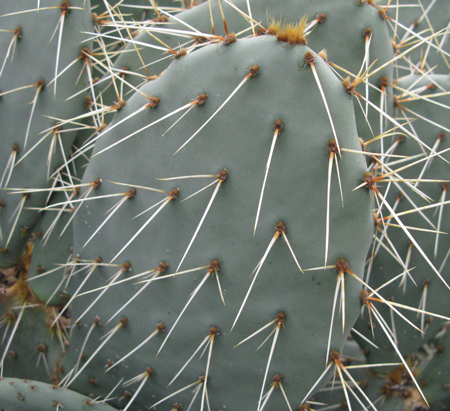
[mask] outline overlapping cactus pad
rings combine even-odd
[[[445,0],[400,0],[383,3],[372,0],[265,0],[153,1],[25,0],[0,5],[0,86],[1,92],[0,247],[0,410],[118,409],[123,411],[158,410],[369,410],[416,411],[445,409],[450,381],[446,354],[450,319],[449,152],[450,4]]]

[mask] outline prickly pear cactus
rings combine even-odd
[[[36,209],[45,206],[50,192],[23,190],[50,188],[56,184],[59,174],[67,172],[67,162],[75,133],[69,125],[63,127],[57,126],[58,120],[69,117],[76,117],[84,113],[83,96],[78,93],[87,85],[91,66],[86,54],[92,46],[92,41],[85,42],[88,36],[82,32],[90,29],[92,25],[89,12],[90,2],[82,0],[44,2],[38,12],[35,0],[2,3],[0,14],[1,27],[0,46],[1,53],[0,80],[2,139],[2,149],[0,155],[0,183],[2,203],[2,214],[0,244],[0,267],[10,267],[18,263],[27,239],[38,219]]]
[[[232,406],[230,399],[242,409],[256,404],[273,376],[280,372],[291,388],[285,390],[291,404],[299,403],[322,372],[326,357],[336,280],[347,270],[335,261],[347,259],[351,271],[361,276],[373,229],[369,192],[351,192],[367,170],[357,137],[351,98],[320,56],[303,44],[306,40],[293,30],[292,44],[282,40],[287,32],[256,38],[215,45],[177,59],[160,78],[140,89],[142,93],[133,97],[99,141],[84,177],[85,182],[98,178],[108,182],[84,202],[75,220],[75,249],[89,273],[74,277],[70,291],[72,298],[88,290],[107,286],[101,291],[77,298],[82,302],[73,313],[74,319],[99,317],[102,322],[97,331],[105,335],[112,328],[111,342],[94,355],[96,339],[88,338],[89,326],[76,327],[73,331],[73,347],[83,347],[88,361],[75,366],[80,349],[71,350],[63,361],[70,387],[90,391],[89,376],[99,381],[99,386],[115,386],[119,369],[129,379],[146,372],[139,357],[131,356],[104,376],[95,371],[128,353],[120,347],[128,340],[128,351],[146,339],[154,330],[141,327],[143,311],[150,314],[145,323],[163,323],[167,331],[142,349],[160,355],[148,361],[156,375],[146,376],[153,387],[152,399],[142,391],[134,403],[148,406],[165,398],[205,374],[200,402],[204,402],[207,391],[212,407]],[[346,311],[333,325],[330,346],[340,349],[359,309],[360,283],[345,273]],[[233,347],[270,321],[277,327],[275,337],[255,354],[251,354],[266,333],[239,347]],[[207,361],[189,365],[170,388],[165,388],[204,339],[210,341]],[[141,276],[151,268],[158,281],[134,287],[132,282],[120,283],[133,275]],[[227,381],[231,379],[242,385],[247,380],[261,380],[237,399]],[[187,403],[190,394],[177,394],[178,402]],[[310,352],[320,347],[323,354],[312,360]],[[119,268],[124,261],[131,263],[131,273]],[[101,293],[121,295],[112,302],[106,295],[97,300]],[[125,316],[127,325],[110,328]],[[285,403],[279,391],[273,403]],[[100,256],[103,263],[87,263]],[[174,299],[175,290],[187,291]],[[178,110],[179,122],[170,117]],[[285,62],[280,66],[269,63],[274,60]],[[176,355],[182,343],[184,356]],[[295,349],[301,340],[302,351]],[[313,326],[312,333],[303,332]],[[113,205],[108,217],[104,214]],[[219,328],[212,334],[211,326]]]
[[[6,23],[0,34],[2,129],[0,213],[1,266],[0,271],[0,377],[7,408],[29,407],[80,409],[107,406],[123,410],[285,409],[290,410],[368,409],[402,411],[444,410],[450,376],[447,369],[449,256],[447,187],[450,179],[448,145],[448,37],[450,3],[443,0],[400,0],[383,4],[370,0],[282,0],[275,2],[262,0],[150,2],[26,0],[0,4],[0,19]],[[9,377],[50,382],[61,389],[39,388],[36,402],[27,387]],[[33,88],[28,100],[18,99]]]

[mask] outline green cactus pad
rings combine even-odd
[[[356,275],[361,275],[373,230],[370,195],[365,190],[351,191],[359,184],[366,169],[357,137],[351,97],[320,57],[302,45],[289,45],[269,35],[228,44],[217,44],[175,60],[163,76],[139,90],[153,100],[138,94],[129,100],[113,126],[100,137],[83,182],[101,178],[104,182],[92,198],[117,193],[117,197],[86,201],[77,216],[75,226],[75,250],[87,269],[70,280],[72,296],[152,269],[156,274],[161,262],[169,263],[168,273],[181,272],[177,277],[164,279],[147,288],[125,310],[120,308],[141,289],[128,282],[110,288],[98,301],[99,292],[73,299],[74,320],[83,315],[82,324],[72,330],[73,342],[64,363],[70,385],[83,392],[99,392],[88,384],[93,377],[103,389],[117,385],[119,374],[127,380],[139,376],[150,388],[139,393],[132,406],[148,406],[205,375],[206,359],[192,361],[171,387],[164,389],[214,325],[220,329],[212,355],[208,391],[212,405],[243,408],[255,407],[263,382],[272,341],[254,353],[265,337],[259,336],[233,350],[234,346],[284,311],[287,317],[279,337],[264,385],[265,393],[272,376],[282,373],[291,405],[298,404],[324,370],[337,272],[334,266],[338,258],[345,258]],[[305,56],[312,61],[327,100],[340,145],[357,153],[343,152],[339,164],[344,202],[342,207],[335,164],[331,184],[329,269],[301,273],[292,254],[304,269],[324,266],[325,260],[328,167],[333,133],[321,93]],[[346,274],[346,321],[344,334],[340,317],[336,313],[330,348],[341,348],[359,308],[360,283]],[[154,357],[165,335],[157,335],[137,353],[105,374],[98,372],[147,339],[161,321],[171,335],[158,357]],[[163,136],[179,115],[161,122],[113,147],[116,142],[187,104],[193,109]],[[257,230],[253,232],[267,162],[274,136],[280,130],[265,188]],[[248,277],[266,252],[267,256],[232,333],[231,328],[253,279]],[[215,275],[215,258],[220,261],[219,279],[226,306],[222,303],[215,279],[204,275]],[[110,329],[115,332],[95,356],[99,336]],[[133,220],[134,216],[158,202],[161,209],[153,221],[148,220],[156,208]],[[90,238],[105,220],[105,212],[116,203],[119,208],[101,228],[99,233]],[[157,179],[206,174],[213,176],[163,181]],[[285,404],[281,391],[276,391],[270,404]],[[145,105],[159,101],[159,105],[126,119]],[[173,399],[188,404],[190,396],[184,392]],[[203,128],[179,153],[174,154],[198,129]],[[191,304],[186,305],[191,292],[202,283]],[[139,186],[161,189],[168,193],[149,192]],[[92,329],[92,317],[98,315],[102,322]],[[275,235],[289,239],[274,241],[270,253],[268,247]],[[129,246],[119,252],[139,230],[143,230]],[[200,229],[199,226],[209,202],[213,201]],[[106,323],[116,313],[128,321],[118,324],[119,316]],[[212,187],[187,199],[208,183]],[[86,358],[73,369],[80,357],[82,348]],[[198,271],[181,275],[182,271],[202,267]],[[175,198],[179,187],[179,201],[168,201],[169,196]],[[146,375],[145,367],[151,367],[156,373]],[[188,245],[199,227],[193,246]],[[175,327],[176,319],[185,308],[185,312]],[[131,271],[123,265],[126,260],[131,264]],[[127,190],[137,188],[132,197]],[[113,266],[106,266],[114,257]]]
[[[29,380],[24,380],[13,378],[2,378],[0,381],[0,396],[1,400],[0,411],[48,411],[53,410],[82,411],[114,411],[115,409],[107,404],[95,402],[92,398],[84,396],[73,391],[44,383],[39,381]]]
[[[84,42],[88,36],[80,32],[91,29],[90,1],[78,0],[53,2],[40,5],[41,9],[36,11],[37,2],[33,0],[16,2],[3,2],[0,8],[0,23],[3,30],[0,34],[0,55],[2,72],[0,78],[0,120],[2,127],[0,161],[1,197],[4,203],[1,219],[2,236],[0,240],[0,267],[9,267],[17,264],[30,233],[38,219],[38,214],[34,208],[44,207],[49,192],[34,192],[26,194],[11,194],[10,189],[47,188],[52,187],[53,179],[49,179],[69,155],[75,132],[70,132],[71,126],[67,124],[59,133],[57,128],[52,130],[58,120],[75,117],[85,111],[83,94],[66,101],[70,97],[88,85],[85,67],[83,76],[77,81],[85,60],[80,54],[83,47],[92,47],[92,41]],[[51,81],[58,74],[56,82]]]

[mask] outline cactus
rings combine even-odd
[[[170,369],[161,365],[173,356],[180,342],[192,353],[203,338],[204,331],[216,325],[220,332],[211,362],[212,369],[216,358],[236,358],[236,362],[211,375],[210,402],[220,404],[233,396],[225,390],[232,370],[240,363],[240,374],[250,366],[244,362],[249,356],[248,348],[233,349],[249,332],[271,321],[280,310],[286,314],[286,328],[293,337],[280,335],[280,341],[303,341],[304,353],[293,357],[274,353],[268,376],[279,369],[294,388],[287,396],[298,395],[290,401],[300,402],[308,388],[321,373],[326,357],[333,295],[336,285],[332,272],[323,269],[303,276],[301,267],[314,268],[346,258],[355,273],[361,273],[372,233],[369,193],[351,191],[366,170],[363,155],[344,153],[338,162],[345,206],[341,202],[336,169],[331,184],[329,211],[326,206],[329,165],[338,150],[336,142],[330,143],[334,128],[342,149],[360,150],[350,97],[322,60],[303,45],[290,46],[270,35],[226,44],[213,45],[180,58],[158,79],[141,88],[142,93],[159,101],[158,106],[134,116],[131,124],[122,121],[149,104],[140,94],[130,99],[111,127],[98,142],[84,177],[84,183],[108,174],[109,180],[125,186],[126,194],[118,194],[123,187],[105,182],[89,203],[85,202],[75,221],[75,249],[83,260],[92,260],[99,256],[113,267],[97,266],[88,279],[75,277],[69,293],[74,297],[83,291],[109,285],[113,293],[112,275],[117,282],[131,275],[113,266],[120,261],[129,261],[134,275],[156,268],[162,262],[169,265],[169,273],[180,273],[178,278],[158,282],[156,293],[166,300],[175,288],[195,290],[192,303],[187,293],[168,306],[171,315],[159,310],[163,303],[154,298],[149,306],[141,298],[157,286],[145,287],[145,293],[122,309],[138,290],[129,283],[121,286],[122,298],[105,312],[99,309],[107,296],[101,298],[89,312],[85,311],[97,297],[94,293],[73,313],[74,318],[99,316],[105,323],[116,312],[128,319],[129,325],[114,336],[113,345],[124,337],[136,346],[150,334],[134,324],[143,320],[135,314],[136,308],[153,314],[149,322],[164,322],[169,337],[158,357],[149,364],[157,373],[151,379],[155,390],[161,390],[183,364],[181,357]],[[346,332],[359,308],[360,283],[349,279],[346,283]],[[193,109],[161,139],[161,134],[175,122],[169,118],[156,127],[114,146],[124,138],[171,114],[186,103]],[[312,311],[325,311],[316,318],[298,315],[313,304],[314,293],[299,294],[316,276],[316,289],[325,297]],[[260,370],[269,364],[266,356],[259,355],[251,360],[259,363],[245,379],[266,379]],[[346,336],[340,320],[333,328],[332,345],[340,348]],[[304,321],[311,324],[328,315],[327,322],[309,336],[303,334]],[[258,400],[259,383],[239,402],[244,408]],[[320,339],[325,349],[313,366],[307,346],[315,347]],[[83,327],[72,332],[74,345],[81,346],[89,330]],[[184,271],[207,265],[215,259],[220,260],[220,269],[213,264],[196,275],[180,275]],[[209,79],[199,71],[200,61],[208,61],[214,75]],[[128,379],[141,373],[141,363],[132,366],[127,360]],[[78,354],[71,351],[63,362],[68,373]],[[83,391],[84,379],[74,374],[69,384]],[[212,282],[203,282],[218,269],[220,294]],[[274,105],[270,97],[274,92],[284,96],[285,106]],[[194,377],[188,367],[176,386],[186,384]],[[160,206],[133,221],[134,216],[158,202]],[[330,113],[329,118],[314,72],[320,80]],[[295,381],[293,365],[304,368],[301,380]],[[283,271],[283,280],[278,287],[271,271]],[[254,282],[244,280],[263,256],[263,260],[254,273]],[[159,245],[143,253],[158,231]],[[91,375],[99,366],[93,359],[84,371]],[[301,166],[316,154],[316,169]],[[315,236],[304,236],[310,223],[317,227]],[[109,160],[115,151],[119,156],[120,170]],[[237,258],[235,246],[246,248],[245,258]],[[111,352],[105,348],[113,362],[126,351]],[[300,96],[308,96],[306,104],[299,106],[293,102]],[[285,62],[283,69],[268,64],[273,59]],[[324,208],[312,207],[319,197],[324,197]],[[190,175],[203,177],[172,181],[173,177]],[[176,389],[153,394],[160,400]],[[132,222],[117,229],[116,218]],[[114,215],[104,218],[105,211],[115,204]],[[182,201],[206,185],[212,188]],[[106,378],[115,386],[117,378],[112,371]],[[146,170],[139,178],[136,174],[135,164]],[[310,211],[308,218],[297,219],[297,213]],[[224,308],[221,300],[222,287],[227,290]],[[336,229],[327,233],[327,217]],[[136,144],[143,144],[142,157],[135,150]],[[147,194],[141,185],[160,192]],[[174,158],[173,153],[195,135]],[[248,154],[242,158],[234,155],[236,150]],[[339,240],[342,236],[348,238],[344,248]],[[296,87],[282,81],[291,77]],[[138,401],[149,402],[142,392]],[[116,193],[117,199],[100,198]],[[305,376],[309,372],[311,381],[305,384]],[[208,307],[203,315],[198,314],[202,307]],[[85,351],[92,352],[90,340]],[[127,167],[127,160],[131,155],[134,159]],[[229,79],[219,85],[218,78]],[[285,194],[288,190],[290,199],[286,203]],[[158,184],[159,177],[169,179]],[[281,235],[285,241],[274,242]],[[297,164],[291,170],[286,164]]]
[[[449,308],[448,169],[448,27],[449,5],[443,1],[401,0],[382,5],[371,0],[281,1],[248,0],[146,4],[156,15],[145,21],[123,2],[69,2],[73,12],[67,17],[59,0],[25,1],[0,6],[0,18],[12,26],[21,15],[28,25],[43,27],[35,37],[40,45],[51,36],[44,13],[64,12],[58,23],[65,44],[49,53],[42,68],[36,63],[43,50],[25,51],[25,30],[6,29],[0,48],[5,56],[0,83],[3,104],[27,89],[7,94],[17,86],[34,84],[37,90],[31,106],[17,100],[18,113],[9,105],[2,113],[2,124],[9,124],[2,136],[2,151],[1,232],[3,248],[0,276],[3,339],[0,366],[7,407],[13,407],[26,388],[9,377],[58,383],[63,400],[39,390],[37,398],[59,409],[77,396],[67,388],[96,399],[94,405],[126,410],[155,409],[282,409],[315,410],[340,408],[415,411],[443,407],[448,387],[447,351]],[[62,146],[58,159],[45,166],[43,143],[24,153],[11,130],[22,130],[29,148],[49,131]],[[32,83],[31,62],[58,77],[56,93],[45,83]],[[83,63],[86,82],[75,80]]]
[[[84,47],[92,48],[92,41],[88,41],[83,47],[79,43],[87,39],[87,35],[81,32],[92,26],[88,8],[81,7],[85,2],[80,0],[56,2],[43,6],[37,15],[35,0],[3,3],[1,10],[1,24],[4,30],[1,34],[2,65],[0,70],[2,142],[1,160],[2,216],[2,234],[0,249],[0,267],[11,267],[19,262],[22,250],[39,216],[33,208],[44,207],[50,192],[23,192],[30,188],[50,188],[57,175],[66,172],[65,166],[75,134],[68,126],[64,129],[57,126],[58,120],[67,117],[75,117],[84,112],[82,94],[66,101],[69,97],[76,94],[88,84],[86,73],[89,67],[84,67],[84,76],[77,82],[81,69],[88,64]]]
[[[113,411],[113,408],[104,403],[99,403],[94,401],[90,398],[69,390],[43,383],[44,382],[29,380],[22,380],[15,378],[2,378],[0,381],[0,390],[2,401],[2,409],[7,410],[28,411],[46,411],[50,409],[68,409],[76,411],[94,410],[103,411]]]

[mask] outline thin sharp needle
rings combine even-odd
[[[255,351],[258,351],[270,338],[276,331],[280,325],[282,324],[278,323],[266,338],[257,348]]]
[[[16,42],[18,37],[19,36],[15,33],[10,43],[5,56],[2,66],[0,70],[0,78],[1,76],[3,71],[10,53],[11,49]],[[14,53],[13,54],[14,56]]]
[[[328,253],[329,247],[329,232],[330,212],[330,208],[331,186],[331,179],[332,173],[333,157],[336,155],[332,152],[330,152],[329,162],[328,166],[328,170],[327,193],[327,199],[326,222],[326,226],[325,249],[325,267],[327,264]],[[327,353],[326,361],[328,361],[328,355]]]
[[[339,273],[338,278],[335,289],[332,312],[330,327],[327,346],[326,359],[325,366],[329,360],[330,354],[331,341],[334,319],[336,308],[337,299],[339,294],[341,273]]]
[[[395,125],[412,138],[420,145],[426,148],[435,155],[437,155],[446,162],[450,163],[438,153],[434,152],[433,149],[426,144],[415,135],[409,131],[404,127],[397,121],[392,117],[385,112],[384,112],[373,103],[369,100],[366,101],[373,107],[373,108],[379,112]],[[360,94],[356,92],[355,91],[355,95],[356,95],[364,100],[365,100],[365,97]]]
[[[110,214],[105,219],[94,232],[85,243],[81,249],[82,251],[86,246],[92,239],[101,229],[107,222],[115,213],[125,202],[125,201],[129,199],[129,197],[125,195],[125,196],[116,203],[111,209],[107,211]]]
[[[284,240],[285,240],[292,255],[295,261],[297,266],[302,273],[304,274],[304,272],[298,261],[292,248],[285,232],[286,231],[282,231],[282,235]]]
[[[61,77],[62,73],[63,74],[71,67],[82,58],[80,57],[77,58],[67,65],[64,69],[59,72],[58,77]],[[48,84],[47,86],[51,85],[55,80],[56,79],[52,79]],[[85,89],[81,91],[78,93],[80,94],[87,90]]]
[[[305,403],[305,402],[310,395],[315,389],[316,387],[320,382],[326,374],[330,369],[334,363],[332,362],[330,362],[326,368],[305,396],[303,400],[300,402],[301,404]]]
[[[142,381],[130,400],[129,401],[126,406],[123,410],[124,411],[128,410],[128,409],[132,404],[135,399],[138,395],[141,390],[148,379],[150,375],[148,372],[145,372]],[[139,379],[139,376],[138,377]]]
[[[103,149],[97,153],[92,156],[92,158],[112,148],[126,140],[156,124],[172,116],[177,113],[190,107],[192,103],[189,103],[181,107],[153,122],[130,134],[109,146]],[[101,134],[92,140],[91,139],[91,143],[99,138],[104,134]]]
[[[77,213],[80,209],[80,207],[76,207],[72,213],[71,217],[70,217],[65,226],[61,232],[58,238],[59,240],[70,225],[73,219]],[[92,186],[91,186],[79,197],[83,199],[84,199],[89,196],[90,192],[95,188]]]
[[[342,366],[341,368],[358,390],[363,396],[366,400],[371,406],[375,411],[377,409],[368,397],[361,388],[359,384],[356,382],[347,369],[347,367]]]
[[[339,186],[341,198],[342,206],[343,208],[344,206],[343,192],[342,187],[340,173],[337,156],[335,155],[334,154],[334,159],[335,161],[337,174]]]
[[[372,309],[371,310],[373,314],[377,320],[380,326],[383,330],[386,336],[397,353],[405,368],[415,385],[418,391],[429,408],[429,406],[428,402],[426,399],[410,368],[404,359],[398,348],[396,344],[392,339],[389,332],[386,329],[383,323],[380,319],[378,313]]]
[[[190,411],[191,408],[199,392],[200,392],[201,387],[200,385],[194,390],[193,391],[194,394],[192,399],[187,410],[188,411]],[[204,382],[203,383],[204,385]]]
[[[84,340],[75,366],[71,372],[77,372],[82,357],[84,352],[85,347],[94,328],[94,327],[99,325],[100,323],[94,320],[88,331]]]
[[[371,35],[367,36],[366,35],[365,48],[365,54],[364,58],[366,71],[368,71],[369,67],[370,59],[370,46],[372,37],[372,33],[369,34]],[[367,101],[369,98],[369,82],[365,82],[365,90]],[[369,109],[368,103],[366,102],[365,110],[365,114],[366,118],[368,117],[368,113]]]
[[[434,255],[435,259],[437,257],[439,236],[442,220],[442,218],[444,206],[443,204],[445,201],[447,190],[448,183],[443,188],[443,192],[440,201],[440,207],[438,208],[439,212],[437,229],[435,245]]]
[[[398,303],[387,300],[386,305],[399,307],[407,310],[429,315],[435,317],[446,320],[446,321],[450,321],[450,318],[448,317],[433,313],[416,308],[408,306]],[[381,300],[379,300],[375,298],[371,297],[370,299],[374,301],[384,302]]]
[[[155,278],[159,275],[161,271],[157,271],[157,272],[153,274],[152,278],[146,282],[144,286],[142,286],[140,290],[136,293],[133,296],[129,301],[118,310],[111,317],[107,322],[107,324],[114,318],[125,308],[149,286]]]
[[[252,13],[249,0],[246,0],[247,6],[248,11],[249,19],[251,26],[253,35],[255,38],[256,34],[254,24],[253,18],[252,17]]]
[[[1,93],[0,96],[3,96],[18,91],[29,88],[36,86],[36,84],[32,84],[30,85],[24,86],[4,92]]]
[[[261,332],[268,327],[278,321],[275,319],[270,322],[256,331],[252,334],[240,342],[235,346],[233,347],[235,348],[243,343],[247,341]]]
[[[66,387],[68,387],[87,366],[95,357],[96,355],[103,347],[114,335],[121,327],[124,324],[121,322],[113,328],[108,334],[108,335],[104,340],[87,360],[82,367],[71,380],[67,383]]]
[[[265,252],[262,258],[258,264],[258,267],[252,281],[248,291],[241,306],[232,326],[230,332],[232,331],[243,309],[251,291],[251,290],[262,267],[264,262],[268,255],[273,245],[279,236],[280,233],[277,231],[270,242],[268,247]]]
[[[112,369],[131,355],[144,345],[158,333],[161,332],[157,329],[148,337],[126,355],[116,362],[113,362],[115,363],[104,372],[106,372],[110,371]]]
[[[279,134],[279,130],[275,130],[275,132],[273,136],[272,143],[270,148],[269,155],[266,165],[264,178],[258,205],[253,235],[255,235],[259,218],[265,187],[271,162],[272,157],[276,142]]]
[[[114,197],[122,196],[125,194],[123,193],[114,193],[116,194],[103,195],[94,197],[84,198],[80,198],[75,200],[71,200],[70,203],[74,203],[87,201],[99,199]],[[67,202],[59,202],[61,203],[52,204],[48,206],[43,209],[44,210],[55,207],[60,206],[67,204]]]
[[[182,200],[181,202],[183,202],[189,199],[198,194],[204,190],[208,188],[216,183],[216,181],[212,181],[212,182],[199,190],[190,195]],[[210,177],[217,177],[215,176],[207,176]]]
[[[266,381],[268,372],[273,355],[280,329],[281,325],[282,324],[279,324],[276,329],[274,336],[273,342],[271,347],[267,364],[264,376],[262,387],[260,394],[258,410],[259,411],[261,410],[260,405],[261,405],[262,397],[264,392],[264,388]]]
[[[236,88],[228,97],[217,110],[213,113],[197,131],[190,137],[188,139],[174,154],[176,154],[182,149],[201,131],[216,115],[237,92],[245,83],[251,76],[252,78],[252,73],[249,73],[239,84]]]
[[[275,388],[276,384],[272,384],[272,385],[268,392],[262,397],[258,403],[258,411],[262,411],[265,407],[273,392]],[[264,399],[264,401],[261,406],[261,400]]]
[[[226,305],[223,294],[220,282],[219,276],[217,270],[215,270],[215,275],[218,285],[219,291],[222,301],[224,305],[225,307]]]
[[[0,181],[0,189],[3,185],[4,180],[5,182],[4,187],[5,188],[6,188],[8,184],[12,174],[12,172],[14,168],[17,155],[18,151],[14,146],[11,154],[8,159],[5,169],[3,173],[2,178]],[[7,176],[6,181],[5,176]]]
[[[209,202],[201,219],[193,235],[189,244],[176,270],[176,272],[178,272],[193,243],[203,223],[216,196],[218,192],[220,187],[224,180],[220,179],[218,182]]]
[[[362,338],[367,342],[374,347],[374,348],[379,349],[379,347],[358,331],[355,329],[353,327],[351,331],[358,335],[358,336]]]
[[[293,411],[289,403],[289,401],[282,385],[280,381],[279,386],[281,390],[287,405],[289,409],[289,411]]]
[[[211,32],[214,37],[215,30],[214,29],[214,22],[212,10],[212,2],[209,0],[208,2],[209,6],[209,10],[211,26]]]
[[[405,227],[403,223],[400,219],[387,201],[381,193],[376,187],[372,187],[380,198],[394,218],[402,228],[404,232],[410,240],[418,250],[422,256],[432,269],[446,286],[446,287],[450,289],[450,287],[439,272],[434,266],[426,254],[422,249],[406,227]]]
[[[211,336],[209,335],[207,336],[206,336],[192,355],[183,366],[179,371],[169,383],[166,388],[170,386],[176,379],[186,367],[199,351],[204,345],[208,346],[207,342],[208,343],[211,342]]]
[[[51,325],[52,326],[57,322],[60,317],[70,305],[70,304],[76,296],[81,288],[82,288],[93,272],[94,272],[98,265],[94,263],[92,267],[86,275],[86,276],[81,283],[70,299],[64,307],[60,312]]]
[[[180,121],[196,106],[194,105],[193,105],[188,109],[172,124],[162,135],[163,137],[166,134]]]
[[[341,294],[340,307],[340,311],[341,315],[342,315],[342,326],[343,332],[344,334],[345,326],[345,283],[344,274],[343,272],[339,274],[339,278],[338,282],[340,282],[341,286]],[[341,308],[342,309],[342,313],[341,312]]]
[[[9,348],[20,322],[25,309],[27,305],[26,301],[24,305],[23,305],[19,315],[16,320],[14,326],[7,343],[2,357],[0,361],[0,378],[4,377],[3,376],[4,360],[8,352]]]
[[[189,299],[180,313],[172,327],[161,345],[158,351],[157,355],[159,354],[176,326],[181,317],[187,308],[202,286],[206,281],[212,272],[211,268],[206,274],[202,280],[192,293]]]
[[[169,196],[164,202],[155,212],[141,227],[125,245],[115,256],[110,262],[111,263],[128,247],[131,243],[146,227],[159,213],[173,198],[172,196]]]
[[[13,234],[19,218],[23,209],[24,205],[25,202],[28,197],[28,195],[24,195],[22,199],[16,208],[11,218],[13,218],[16,213],[16,217],[13,224],[12,225],[11,231],[4,247],[6,250],[8,246]]]
[[[147,280],[141,281],[134,284],[137,284],[155,281],[174,277],[188,273],[198,271],[202,269],[208,268],[210,266],[202,266],[204,267],[200,267],[172,274],[165,275],[164,277],[158,277]],[[134,276],[124,279],[113,284],[113,285],[117,285],[121,283],[133,280],[135,278],[148,274],[149,272],[153,272],[155,270],[153,270],[138,274]],[[84,292],[78,295],[80,298],[80,296],[92,293],[108,287],[109,286],[103,286],[95,289]]]
[[[36,142],[31,149],[26,152],[15,165],[17,165],[24,159],[46,138],[53,133],[54,133],[54,129],[51,129],[51,130]]]
[[[199,380],[198,380],[175,392],[164,398],[151,406],[149,409],[151,409],[155,407],[168,399],[184,391],[189,388],[199,384],[202,382],[200,378]]]
[[[386,66],[390,65],[396,61],[397,60],[401,59],[407,54],[411,52],[418,47],[420,47],[424,42],[428,42],[430,38],[431,39],[438,36],[446,31],[446,28],[444,28],[430,36],[422,39],[421,41],[412,46],[402,53],[396,56],[392,59],[378,67],[367,76],[369,77],[384,69]]]
[[[221,2],[221,0],[218,0],[218,2],[222,18],[224,27],[224,29],[227,37],[229,35],[227,26],[226,21],[222,7]]]
[[[59,61],[60,53],[64,23],[65,20],[66,10],[62,11],[62,14],[58,23],[57,28],[59,25],[59,30],[57,48],[56,58],[55,71],[54,93],[54,97],[56,97],[56,89],[58,73]]]
[[[361,279],[349,269],[347,269],[347,273],[353,276],[356,280],[362,284],[374,294],[378,296],[383,303],[388,304],[390,303],[385,299],[371,287]],[[391,305],[390,306],[400,317],[414,328],[420,332],[422,332],[421,330],[410,321],[399,311]]]
[[[203,411],[205,397],[207,394],[207,386],[208,378],[210,363],[212,352],[214,339],[214,335],[210,335],[209,349],[207,363],[204,382],[203,386],[201,402],[201,406],[200,411]]]
[[[430,166],[433,159],[434,158],[428,158],[421,171],[421,172],[418,177],[418,180],[415,185],[417,187],[421,178],[423,177],[426,171]],[[433,147],[432,147],[435,152],[437,151],[442,140],[442,138],[443,134],[441,135],[439,135]]]
[[[321,85],[319,77],[315,67],[314,63],[311,63],[310,66],[311,68],[319,90],[325,107],[327,112],[328,117],[330,122],[334,138],[335,139],[339,154],[340,154],[340,146],[338,140],[337,134],[335,129],[334,124],[329,108],[323,89]]]
[[[340,379],[341,380],[344,393],[347,402],[347,406],[348,406],[350,411],[352,411],[351,404],[348,394],[347,390],[347,386],[343,377],[341,369],[337,364],[336,367],[335,367],[339,375]]]
[[[148,104],[145,104],[145,105],[130,114],[122,119],[120,121],[116,122],[105,129],[102,133],[102,134],[97,137],[98,138],[102,137],[110,131],[121,124],[126,121],[145,110],[147,107],[148,109]],[[92,140],[95,141],[95,140],[96,139]]]
[[[419,309],[425,311],[426,308],[427,294],[429,283],[430,282],[426,280],[424,286],[424,287],[419,305]],[[425,333],[425,326],[424,328],[425,318],[425,312],[422,312],[421,319],[421,330]],[[416,318],[420,314],[418,311]],[[423,338],[424,336],[424,334],[423,333]]]
[[[125,270],[121,269],[116,273],[114,274],[109,283],[103,290],[94,300],[85,310],[78,318],[75,322],[76,323],[81,320],[84,316],[93,306],[115,282],[117,279],[124,271]]]
[[[426,122],[435,126],[439,128],[448,132],[450,132],[450,129],[446,127],[445,127],[441,124],[433,121],[426,117],[421,115],[414,111],[410,109],[405,106],[402,106],[403,109],[411,113],[415,116]]]

